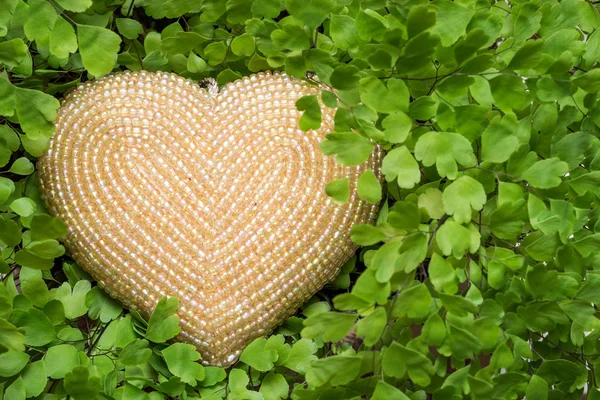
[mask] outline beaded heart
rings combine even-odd
[[[297,127],[301,115],[294,102],[304,95],[320,95],[320,88],[283,74],[259,73],[226,85],[220,93],[210,93],[195,82],[167,73],[120,72],[80,86],[63,101],[49,149],[38,161],[40,190],[51,214],[60,217],[69,228],[64,243],[71,255],[109,294],[147,317],[162,296],[176,296],[181,300],[178,314],[182,330],[177,339],[196,345],[205,364],[229,366],[251,340],[267,334],[338,274],[340,268],[356,249],[348,234],[353,224],[373,222],[378,207],[360,201],[354,190],[358,177],[369,167],[380,177],[381,152],[377,146],[367,163],[354,167],[343,167],[321,153],[319,143],[333,128],[334,109],[323,107],[321,129],[304,132]],[[328,181],[350,177],[351,198],[347,204],[336,204],[323,190]]]

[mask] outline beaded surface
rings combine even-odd
[[[333,127],[334,110],[322,106],[323,118],[322,128],[303,133],[297,126],[301,115],[294,104],[302,95],[319,94],[318,88],[283,74],[260,73],[229,84],[217,95],[212,95],[192,81],[167,73],[141,72],[119,73],[81,85],[62,104],[49,150],[38,161],[40,188],[50,212],[64,220],[69,230],[64,242],[72,257],[96,279],[99,285],[125,305],[148,316],[162,296],[177,296],[181,300],[178,312],[182,331],[178,339],[196,345],[205,364],[226,366],[232,363],[251,340],[269,333],[303,303],[337,275],[341,266],[356,250],[348,235],[353,224],[372,222],[378,207],[359,200],[354,191],[357,177],[369,167],[379,176],[381,155],[378,147],[366,163],[356,167],[338,166],[332,157],[324,157],[318,144]],[[323,191],[328,181],[350,177],[351,197],[347,204],[335,204]]]

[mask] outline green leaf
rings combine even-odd
[[[196,362],[196,361],[200,359],[200,354],[196,351],[195,347],[189,344],[179,343],[175,343],[162,350],[162,354],[168,367],[170,372],[181,379],[181,381],[191,385],[192,386],[196,386],[196,381],[200,381],[204,379],[204,370],[202,365]]]
[[[250,56],[254,53],[255,49],[255,43],[254,38],[249,34],[244,34],[234,38],[231,44],[231,49],[234,54],[241,56]]]
[[[428,6],[416,6],[411,8],[408,14],[407,21],[407,31],[408,37],[414,37],[423,32],[435,26],[436,18],[436,12],[435,8]]]
[[[296,101],[296,106],[298,110],[303,111],[302,115],[299,121],[299,125],[301,129],[305,132],[312,129],[318,129],[321,125],[321,119],[322,115],[320,106],[318,100],[317,96],[313,95],[307,95],[302,97]]]
[[[513,354],[507,345],[504,343],[497,347],[494,351],[491,358],[490,364],[496,369],[507,368],[511,367],[514,361],[514,357]]]
[[[574,83],[585,91],[589,93],[595,93],[600,91],[600,69],[594,69],[581,75],[574,79],[573,82]]]
[[[432,298],[426,286],[422,284],[418,284],[406,289],[405,289],[398,294],[392,314],[397,317],[404,316],[415,319],[422,319],[429,313],[429,309],[432,302]]]
[[[207,40],[207,38],[195,32],[186,32],[178,31],[172,36],[164,37],[161,43],[160,49],[164,54],[169,55],[188,53],[189,52]],[[217,42],[210,45],[205,48],[205,56],[209,59],[214,58],[214,62],[218,64],[225,58],[226,46],[224,42]]]
[[[17,151],[20,146],[20,142],[19,137],[15,131],[7,125],[0,125],[0,145],[11,152]]]
[[[34,166],[29,159],[25,157],[21,157],[14,161],[9,170],[11,172],[20,175],[29,175],[34,172]]]
[[[528,101],[528,92],[526,91],[526,87],[519,76],[507,75],[499,75],[489,81],[490,88],[495,104],[504,112],[509,113],[515,110],[520,110],[529,104]]]
[[[9,205],[10,209],[20,216],[23,217],[28,217],[36,211],[37,207],[36,203],[32,200],[26,197],[22,197],[15,200]]]
[[[0,377],[10,377],[15,375],[19,373],[27,364],[29,360],[29,356],[25,353],[21,352],[10,351],[8,352],[0,354]]]
[[[519,5],[515,10],[514,19],[514,37],[516,42],[524,41],[532,37],[537,32],[540,27],[540,22],[542,18],[542,13],[540,8],[533,3],[524,3]]]
[[[331,91],[325,90],[321,92],[321,100],[325,106],[329,107],[330,108],[336,108],[338,103],[337,95]]]
[[[476,305],[471,301],[466,298],[460,296],[454,295],[450,295],[438,293],[438,297],[439,297],[443,305],[447,310],[449,312],[458,316],[465,316],[471,313],[476,313],[477,309]]]
[[[0,317],[0,350],[4,351],[21,352],[25,351],[25,345],[24,347],[25,338],[21,330],[19,330],[12,324],[5,319]]]
[[[85,305],[89,308],[88,315],[93,319],[98,319],[103,323],[107,323],[117,318],[122,313],[122,307],[117,301],[113,299],[101,289],[97,286],[91,289],[86,295]]]
[[[115,66],[118,51],[120,47],[121,39],[117,34],[104,28],[90,25],[77,25],[77,34],[82,62],[84,66],[90,74],[96,77],[100,77],[111,72]]]
[[[302,331],[302,337],[315,338],[322,334],[323,334],[323,340],[329,342],[335,342],[343,339],[353,325],[358,315],[333,312],[324,312],[309,317],[304,322],[304,328]]]
[[[416,120],[426,121],[435,116],[438,107],[438,103],[436,99],[432,97],[428,96],[423,96],[416,99],[410,104],[409,109],[409,115]]]
[[[442,132],[428,132],[421,136],[416,143],[414,153],[416,159],[422,162],[424,166],[428,167],[435,164],[439,175],[451,179],[455,179],[458,173],[457,163],[466,167],[474,165],[476,161],[471,145],[464,137],[456,133]]]
[[[421,178],[421,173],[417,162],[406,146],[402,146],[392,150],[384,157],[381,170],[387,181],[397,180],[399,187],[410,189],[420,182]]]
[[[544,42],[540,40],[532,40],[524,43],[524,45],[517,50],[506,68],[515,70],[533,68],[538,66],[542,60],[542,51],[544,46]]]
[[[596,274],[588,273],[586,276],[586,280],[581,284],[575,297],[580,300],[587,301],[593,303],[600,303],[600,275]]]
[[[425,190],[426,191],[419,196],[418,201],[418,205],[420,209],[425,209],[430,217],[434,219],[438,219],[442,218],[445,214],[443,200],[443,196],[442,192],[438,189],[434,188],[430,188]]]
[[[370,267],[376,270],[376,279],[382,283],[388,282],[396,271],[396,266],[400,257],[400,248],[402,244],[401,242],[394,241],[386,243],[380,247],[372,258]]]
[[[359,84],[360,77],[359,73],[360,71],[356,66],[343,64],[335,68],[331,74],[330,79],[331,83],[333,87],[339,90],[350,90],[358,88]]]
[[[387,314],[384,308],[378,307],[370,314],[364,318],[358,321],[355,327],[356,334],[361,337],[364,337],[364,342],[366,346],[372,346],[378,342],[387,324]]]
[[[547,159],[538,161],[521,174],[521,178],[528,181],[532,186],[541,189],[546,189],[556,187],[562,182],[561,177],[565,175],[569,170],[568,164],[556,158]]]
[[[437,314],[432,314],[427,320],[423,326],[422,335],[427,344],[440,347],[439,346],[443,343],[446,336],[446,327],[441,317]]]
[[[268,340],[260,338],[256,339],[245,348],[240,357],[241,361],[249,365],[259,371],[267,371],[274,367],[274,362],[279,358],[277,353],[274,349],[265,350],[265,346]]]
[[[376,227],[370,225],[362,224],[352,226],[350,233],[352,241],[358,245],[367,246],[375,244],[386,239],[387,237],[385,233]]]
[[[82,12],[87,10],[92,4],[92,0],[55,0],[59,5],[66,10],[76,12]]]
[[[412,127],[412,119],[407,115],[401,112],[397,112],[389,115],[383,119],[382,124],[384,131],[385,139],[391,143],[403,143],[407,138],[409,134]]]
[[[360,84],[361,95],[360,96],[362,102],[381,113],[391,114],[399,112],[408,112],[409,96],[408,88],[402,80],[396,79],[390,79],[386,80],[387,86],[378,79],[370,77],[361,79]]]
[[[400,249],[400,257],[396,265],[396,269],[408,273],[414,270],[425,260],[428,249],[428,236],[422,233],[413,233],[404,240]]]
[[[457,292],[458,288],[456,281],[456,274],[450,262],[449,262],[436,253],[434,253],[431,257],[428,270],[429,270],[429,276],[433,285],[438,292],[444,291],[444,292],[452,294]]]
[[[77,366],[70,372],[66,373],[64,380],[64,386],[65,390],[74,400],[95,398],[98,393],[99,395],[101,388],[101,384],[100,377],[96,376],[90,376],[90,372],[86,366]]]
[[[189,72],[196,73],[202,72],[206,70],[207,66],[206,62],[201,58],[197,56],[194,52],[190,52],[190,53],[187,60],[186,66]]]
[[[373,394],[370,400],[410,400],[410,398],[408,397],[397,388],[383,381],[378,381]]]
[[[300,51],[309,49],[310,45],[310,41],[308,36],[302,28],[297,26],[287,26],[283,29],[276,29],[271,34],[271,38],[274,44],[281,49],[285,49],[295,51]],[[252,44],[254,40],[252,37]]]
[[[311,361],[318,358],[314,355],[317,351],[317,345],[310,339],[303,338],[294,343],[291,349],[287,359],[284,364],[284,366],[298,373],[304,374],[306,371]]]
[[[326,185],[325,190],[327,195],[333,198],[334,202],[341,204],[347,203],[350,197],[349,178],[344,178],[342,179],[334,180]]]
[[[43,312],[34,308],[27,310],[14,310],[12,316],[12,320],[16,326],[22,329],[25,333],[25,344],[32,346],[43,346],[51,342],[57,338],[53,324]]]
[[[573,362],[563,359],[556,359],[554,360],[547,360],[543,361],[536,374],[551,384],[557,382],[564,382],[568,384],[573,384],[582,371],[587,375],[587,371],[584,367],[580,369],[578,365]]]
[[[43,360],[41,360],[28,364],[25,368],[21,373],[21,377],[23,381],[26,391],[26,397],[32,397],[39,396],[42,392],[46,386],[47,382],[47,378],[45,364]]]
[[[41,271],[25,267],[22,267],[20,271],[21,290],[23,295],[25,295],[32,303],[34,305],[38,307],[44,307],[49,299],[49,291],[43,278],[43,274]],[[61,321],[64,317],[64,314]]]
[[[5,221],[0,218],[0,241],[6,245],[12,247],[18,245],[21,241],[21,229],[14,221],[10,220]]]
[[[75,53],[78,48],[77,38],[73,26],[62,17],[58,17],[55,21],[52,30],[50,38],[50,52],[58,58],[67,58],[71,53]]]
[[[20,39],[16,38],[11,40],[0,42],[0,63],[5,65],[10,68],[16,67],[23,62],[28,54],[28,48],[26,44]]]
[[[72,289],[70,284],[68,282],[64,282],[59,288],[55,289],[51,292],[53,299],[59,300],[63,305],[66,318],[70,319],[74,319],[83,315],[89,310],[85,304],[85,299],[87,294],[91,288],[90,282],[86,280],[81,280],[76,283]]]
[[[370,9],[366,9],[364,10],[360,10],[356,18],[356,29],[359,36],[364,40],[369,41],[373,38],[380,39],[390,26],[386,19],[375,11]]]
[[[532,375],[528,385],[526,389],[526,398],[530,400],[548,400],[548,393],[549,389],[548,384],[544,379],[537,375]]]
[[[231,391],[238,391],[241,389],[245,389],[249,382],[249,379],[246,372],[240,369],[235,368],[230,370],[229,375],[229,385]]]
[[[17,252],[15,256],[15,262],[21,266],[30,268],[38,270],[48,270],[54,266],[54,260],[52,259],[43,258],[39,257],[24,249]]]
[[[436,241],[445,256],[453,256],[456,258],[461,259],[471,247],[471,235],[469,229],[468,229],[457,222],[452,220],[448,220],[439,228],[436,234]]]
[[[0,115],[9,116],[13,116],[16,105],[15,100],[16,102],[15,94],[16,88],[10,84],[8,80],[4,78],[0,74]]]
[[[265,400],[275,400],[284,399],[288,397],[289,386],[284,376],[280,374],[274,373],[268,373],[263,379],[259,391],[263,396]]]
[[[442,198],[446,214],[453,216],[455,221],[459,223],[466,223],[472,220],[472,210],[478,211],[482,209],[487,200],[483,185],[478,181],[466,175],[464,175],[453,182],[444,190]]]
[[[167,18],[178,18],[189,12],[195,11],[199,11],[199,7],[203,4],[186,0],[175,0],[167,2],[160,0],[146,0],[143,4],[147,15],[148,15],[156,19]]]
[[[350,132],[327,133],[325,141],[320,142],[320,147],[325,155],[336,155],[336,163],[352,166],[361,164],[369,158],[373,149],[373,144],[367,139],[357,134]]]
[[[432,3],[437,6],[438,10],[437,15],[437,19],[438,23],[435,27],[433,31],[440,36],[442,45],[448,47],[454,43],[464,34],[468,24],[475,13],[475,11],[464,7],[458,3],[446,0],[438,0]]]
[[[124,37],[128,39],[135,39],[143,32],[143,28],[141,24],[137,21],[133,19],[127,18],[116,18],[115,21],[118,30],[120,34]]]
[[[343,385],[349,383],[357,377],[360,371],[361,362],[361,358],[357,356],[349,356],[340,355],[311,361],[310,367],[306,373],[306,380],[310,386],[319,387],[328,383],[333,386]]]
[[[51,217],[50,215],[44,214],[39,214],[33,216],[30,226],[30,232],[32,241],[41,241],[47,239],[56,239],[64,237],[67,232],[65,224],[60,219]]]
[[[171,396],[178,396],[182,394],[186,388],[186,384],[182,382],[178,377],[171,377],[168,381],[164,381],[164,382],[160,384],[160,387],[159,391]]]
[[[342,293],[344,294],[337,295],[334,299],[334,307],[339,310],[344,311],[357,310],[361,310],[366,308],[372,305],[371,302],[359,296],[355,295],[351,293]]]
[[[330,34],[333,41],[338,48],[344,51],[357,48],[359,41],[358,35],[354,19],[348,16],[333,14],[330,21]]]
[[[263,17],[267,19],[275,18],[280,14],[281,4],[280,0],[257,0],[252,3],[251,11],[253,15],[257,17]]]
[[[175,314],[179,306],[179,300],[175,297],[167,298],[165,295],[157,304],[148,322],[148,325],[145,337],[149,340],[156,343],[162,343],[173,338],[180,333],[179,318]]]
[[[357,182],[357,193],[360,198],[365,201],[371,204],[376,204],[380,202],[382,198],[382,189],[379,180],[375,175],[372,170],[368,169],[360,176]]]
[[[300,21],[311,30],[315,30],[327,17],[336,7],[336,2],[333,0],[286,0],[285,3],[286,8],[290,15],[291,15]]]
[[[565,136],[552,146],[552,155],[558,157],[563,161],[568,163],[570,170],[576,168],[584,159],[587,151],[591,144],[591,135],[584,132],[576,132]]]
[[[428,386],[431,381],[431,377],[435,371],[433,365],[429,359],[421,353],[406,347],[397,342],[393,342],[383,355],[382,361],[382,365],[385,375],[400,378],[402,378],[408,373],[409,378],[416,384],[422,386]]]
[[[148,361],[152,353],[152,350],[148,348],[148,341],[143,339],[136,339],[127,344],[120,353],[118,359],[123,365],[130,366],[143,364]]]
[[[64,255],[65,251],[64,247],[60,245],[58,241],[53,239],[47,239],[39,241],[34,241],[30,242],[26,248],[28,252],[38,257],[45,259],[53,259]]]
[[[39,137],[33,138],[27,135],[20,135],[21,142],[25,150],[30,154],[35,157],[39,157],[44,153],[48,146],[49,142],[49,137]]]
[[[227,51],[227,47],[224,42],[216,42],[208,45],[204,50],[204,57],[210,65],[217,65],[223,62]]]
[[[53,122],[57,115],[57,111],[60,105],[59,101],[55,98],[40,91],[21,88],[16,88],[15,93],[15,101],[17,114],[21,128],[27,135],[25,136],[36,139],[42,136],[50,137],[55,129]]]
[[[288,357],[291,350],[291,346],[285,342],[284,336],[279,334],[280,335],[272,335],[267,341],[265,345],[265,350],[269,350],[274,349],[277,353],[278,357],[275,365],[279,366],[284,364]]]
[[[517,129],[517,122],[514,117],[508,115],[502,118],[498,116],[493,119],[483,133],[482,138],[482,154],[481,156],[483,160],[492,163],[501,163],[506,162],[509,158],[517,149],[519,145],[519,140],[514,133]]]
[[[53,6],[48,2],[41,0],[32,0],[27,2],[29,6],[28,14],[29,14],[23,26],[26,37],[30,40],[35,40],[38,45],[43,46],[48,46],[53,25],[57,15]]]
[[[54,379],[59,379],[64,378],[66,374],[72,371],[80,363],[79,358],[79,354],[76,348],[70,344],[61,344],[56,346],[50,347],[44,356],[44,361],[48,376]]]
[[[219,382],[223,381],[227,376],[226,372],[223,368],[207,366],[208,367],[204,367],[205,376],[201,383],[200,381],[201,386],[212,386]]]
[[[4,394],[4,399],[19,400],[25,400],[26,396],[26,389],[22,377],[19,377],[11,383],[6,390]]]
[[[549,261],[554,257],[560,242],[560,238],[557,234],[551,235],[546,235],[541,232],[533,232],[526,236],[523,242],[525,252],[534,259],[540,261]]]

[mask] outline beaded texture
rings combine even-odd
[[[269,333],[303,303],[337,275],[341,266],[356,251],[348,233],[354,224],[373,222],[378,206],[364,203],[355,194],[356,179],[369,167],[380,177],[381,150],[377,146],[369,160],[361,166],[346,167],[323,155],[318,144],[333,129],[334,110],[322,106],[323,118],[321,129],[302,132],[297,125],[301,115],[294,102],[304,95],[319,95],[321,89],[284,74],[259,73],[229,84],[214,97],[196,83],[169,73],[139,72],[118,73],[79,86],[62,104],[48,151],[38,161],[39,179],[42,196],[52,214],[61,218],[69,229],[64,242],[72,257],[112,296],[148,317],[162,296],[176,296],[181,300],[178,314],[182,330],[177,339],[196,345],[205,364],[224,366],[232,364],[251,340]],[[325,194],[324,187],[329,181],[350,177],[351,198],[347,204],[336,204]]]

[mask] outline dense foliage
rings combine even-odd
[[[600,398],[600,322],[596,306],[600,301],[600,135],[600,67],[600,16],[594,3],[581,0],[544,1],[420,0],[4,0],[0,5],[0,217],[0,394],[5,399],[224,399],[445,399],[553,399]],[[221,85],[260,70],[283,70],[327,87],[321,98],[306,96],[296,105],[305,112],[299,125],[306,130],[320,126],[321,107],[338,107],[334,130],[322,144],[323,151],[347,166],[364,162],[376,142],[388,152],[383,162],[384,186],[370,170],[360,178],[357,191],[365,201],[382,204],[376,227],[356,226],[352,238],[362,249],[335,281],[269,337],[252,342],[232,369],[201,366],[194,347],[170,341],[178,332],[177,299],[162,299],[148,322],[111,299],[68,257],[58,240],[66,233],[63,223],[46,215],[36,184],[34,164],[52,133],[60,96],[80,82],[123,69],[173,72],[198,80],[212,76]],[[350,196],[347,179],[328,184],[327,193],[341,203]]]

